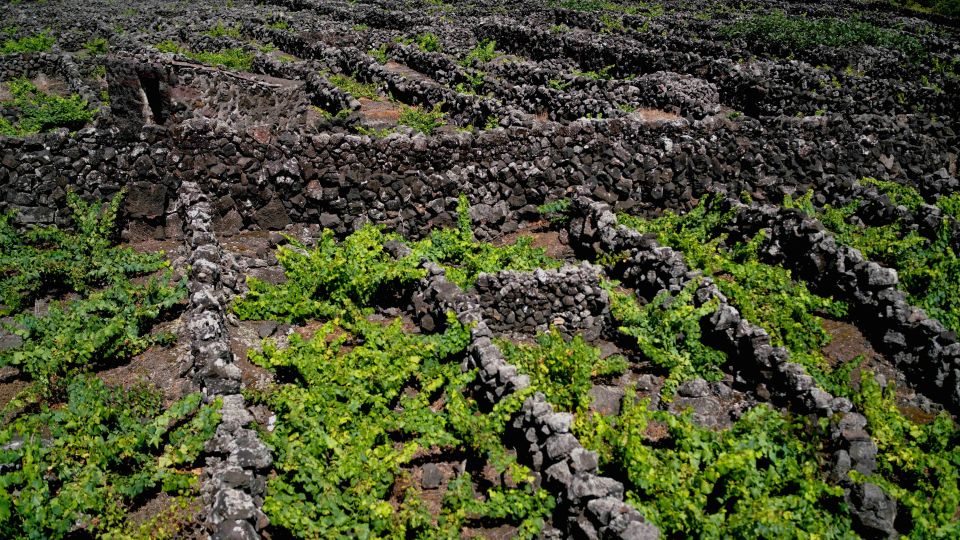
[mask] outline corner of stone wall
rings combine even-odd
[[[521,409],[508,425],[504,443],[516,450],[520,462],[529,466],[538,476],[542,487],[555,496],[558,504],[554,514],[554,523],[566,537],[617,539],[651,539],[659,537],[659,530],[644,519],[636,509],[624,502],[624,487],[620,482],[597,474],[598,460],[596,453],[586,450],[570,432],[573,416],[568,413],[556,413],[542,394],[538,393],[526,399]],[[494,333],[488,325],[483,308],[475,295],[466,293],[446,279],[443,269],[433,263],[425,262],[426,276],[418,285],[413,295],[413,303],[420,326],[433,331],[446,312],[453,312],[461,323],[472,324],[471,338],[462,367],[465,371],[476,369],[478,374],[473,383],[472,391],[482,409],[488,410],[501,400],[530,386],[529,376],[519,373],[516,367],[505,360],[502,353],[492,340]]]

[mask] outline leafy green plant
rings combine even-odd
[[[949,225],[942,222],[935,238],[926,238],[915,231],[905,232],[899,222],[875,227],[850,223],[861,203],[857,200],[837,209],[828,205],[817,209],[812,202],[812,192],[798,199],[786,198],[783,206],[798,208],[820,220],[835,236],[838,243],[858,249],[868,259],[873,260],[898,270],[900,289],[907,293],[909,303],[920,307],[951,330],[960,331],[960,260],[951,245]],[[884,183],[875,183],[895,204],[918,205],[923,200],[918,193],[903,185],[890,186]],[[953,199],[941,199],[938,203],[950,208]]]
[[[355,77],[343,74],[336,74],[322,73],[330,82],[345,92],[358,99],[363,98],[374,100],[380,99],[378,85],[374,83],[363,83],[357,80]]]
[[[197,473],[183,471],[194,464],[219,422],[219,400],[210,405],[201,405],[200,393],[187,395],[163,411],[161,394],[142,387],[129,390],[108,387],[96,377],[80,376],[67,383],[65,403],[55,406],[42,402],[31,404],[31,412],[19,416],[0,429],[0,535],[10,538],[62,538],[79,534],[110,536],[126,534],[131,530],[127,510],[134,500],[158,491],[183,492],[197,485]]]
[[[634,338],[641,353],[655,365],[669,371],[660,393],[664,400],[670,401],[679,385],[690,378],[699,377],[709,380],[718,380],[723,377],[720,368],[727,360],[726,354],[701,343],[700,320],[716,310],[716,301],[697,307],[693,305],[693,295],[699,283],[693,280],[674,298],[664,291],[645,306],[640,307],[632,296],[615,290],[607,283],[611,301],[611,311],[620,333]]]
[[[586,71],[572,70],[572,74],[575,76],[589,78],[595,80],[607,80],[611,79],[611,72],[615,65],[608,65],[597,71],[592,70]]]
[[[618,217],[621,223],[644,233],[656,233],[660,242],[682,252],[689,265],[715,277],[714,282],[721,291],[740,312],[744,318],[762,327],[770,334],[772,345],[786,347],[795,361],[803,365],[821,385],[829,384],[826,374],[830,371],[820,351],[829,343],[830,337],[823,328],[819,313],[839,317],[847,313],[846,303],[812,294],[803,282],[794,281],[789,271],[781,267],[761,263],[757,257],[757,251],[763,240],[762,234],[745,243],[729,249],[724,246],[725,235],[719,233],[720,227],[730,219],[733,213],[721,211],[718,205],[719,198],[705,197],[696,208],[682,216],[667,211],[661,218],[650,220],[622,215]]]
[[[476,72],[464,74],[468,80],[466,83],[457,83],[453,89],[459,93],[470,95],[477,95],[478,91],[483,87],[486,73],[482,71],[474,71]]]
[[[398,124],[407,126],[426,135],[430,134],[437,129],[447,124],[446,115],[441,109],[443,103],[436,103],[431,110],[427,111],[417,106],[413,107],[403,106],[398,119]]]
[[[828,18],[817,19],[788,15],[778,10],[765,14],[753,14],[721,28],[720,34],[729,38],[742,38],[750,42],[763,42],[776,45],[790,50],[808,49],[817,45],[824,45],[837,48],[865,45],[899,50],[915,61],[926,55],[926,51],[922,43],[911,35],[894,30],[879,27],[865,21],[854,19]]]
[[[543,392],[550,403],[562,410],[585,413],[590,402],[589,392],[594,377],[613,375],[624,372],[627,366],[625,360],[620,356],[601,358],[599,349],[589,345],[578,335],[568,342],[554,327],[549,332],[537,336],[535,345],[518,344],[502,339],[495,340],[508,362],[517,366],[520,371],[530,376],[532,384],[536,386],[537,390]]]
[[[950,538],[960,534],[956,511],[960,503],[960,488],[957,483],[960,466],[960,430],[947,413],[941,413],[931,422],[924,425],[911,422],[897,409],[894,384],[882,389],[872,374],[866,371],[861,379],[859,392],[854,395],[854,401],[867,418],[867,427],[878,447],[877,473],[866,479],[877,484],[896,498],[900,507],[899,512],[909,512],[911,527],[910,536],[920,538]],[[860,475],[855,475],[857,479],[865,479]]]
[[[342,120],[347,118],[354,112],[349,109],[342,109],[336,112],[335,114],[327,111],[326,110],[316,106],[312,106],[313,109],[324,118],[328,120]]]
[[[900,7],[924,13],[936,13],[956,17],[960,16],[960,0],[886,0],[889,4]]]
[[[23,342],[20,346],[0,352],[0,366],[14,366],[33,380],[45,385],[55,378],[80,370],[129,358],[157,343],[163,343],[169,338],[162,334],[144,335],[152,323],[186,297],[186,282],[174,283],[169,274],[159,279],[150,279],[146,285],[136,285],[130,282],[117,282],[105,290],[94,292],[85,298],[51,306],[45,315],[20,314],[15,319],[17,324],[7,327],[8,331],[22,338]]]
[[[373,128],[360,125],[356,125],[354,128],[358,134],[368,136],[375,138],[383,138],[388,136],[397,132],[396,128],[387,127],[385,128]]]
[[[388,43],[382,43],[379,47],[372,49],[368,50],[368,54],[373,58],[380,64],[385,64],[389,61],[388,50]]]
[[[123,190],[108,204],[86,203],[72,192],[68,192],[67,201],[75,230],[67,231],[54,227],[33,227],[25,230],[14,225],[12,214],[0,215],[0,289],[1,314],[17,313],[44,292],[57,291],[86,293],[105,284],[123,282],[129,277],[153,272],[167,266],[163,252],[153,253],[139,253],[128,247],[120,247],[113,244],[117,216],[124,194]]]
[[[749,411],[728,430],[716,431],[695,426],[689,413],[678,416],[665,411],[650,411],[650,399],[638,400],[629,392],[623,401],[623,411],[619,417],[607,419],[593,417],[592,433],[579,435],[591,448],[600,452],[602,466],[623,470],[627,480],[627,499],[667,537],[738,538],[772,538],[795,537],[855,538],[840,487],[828,485],[822,478],[820,437],[811,436],[809,424],[760,405]],[[578,430],[587,429],[581,421]]]
[[[494,60],[498,55],[496,51],[496,41],[486,39],[478,42],[478,43],[474,48],[470,50],[463,60],[460,63],[465,66],[471,65],[475,62],[484,63]]]
[[[85,100],[75,94],[65,98],[49,94],[40,90],[26,78],[18,78],[6,83],[14,99],[0,103],[3,107],[10,107],[19,112],[16,124],[5,120],[0,125],[0,135],[15,137],[21,137],[60,127],[78,129],[92,120],[94,113]]]
[[[48,30],[43,32],[29,36],[25,36],[19,39],[6,39],[0,47],[0,54],[11,54],[37,52],[46,52],[50,51],[56,40],[53,36],[49,35]]]
[[[109,49],[109,43],[106,38],[98,37],[83,43],[83,48],[92,55],[102,55],[107,53]]]
[[[241,48],[231,48],[213,52],[212,51],[184,52],[189,58],[209,65],[220,66],[235,70],[244,71],[248,71],[252,68],[252,63],[255,53],[247,51]]]
[[[204,35],[215,38],[224,37],[229,37],[237,39],[241,38],[241,27],[239,23],[231,27],[225,27],[222,21],[218,20],[214,27],[204,33]]]
[[[936,206],[945,214],[960,222],[960,193],[952,193],[948,195],[942,195],[936,202]]]
[[[521,236],[515,243],[498,247],[488,243],[477,242],[474,236],[469,215],[469,203],[465,196],[460,195],[457,208],[458,224],[457,228],[441,229],[434,229],[428,237],[411,246],[413,252],[411,256],[418,260],[423,257],[445,266],[447,278],[463,288],[472,287],[481,272],[491,273],[503,270],[531,271],[538,268],[555,268],[560,266],[560,262],[548,257],[543,249],[532,246],[532,238]]]
[[[185,49],[179,44],[170,39],[167,39],[156,44],[154,48],[163,53],[172,53],[176,54],[183,53]]]
[[[877,180],[877,179],[866,177],[860,180],[861,184],[877,187],[879,191],[887,196],[894,205],[901,205],[906,206],[909,210],[914,212],[918,211],[925,202],[923,198],[914,188],[890,181]]]
[[[552,225],[557,226],[566,224],[570,219],[569,209],[572,201],[568,198],[561,198],[538,206],[538,212],[548,220]]]
[[[277,19],[266,26],[271,29],[278,30],[289,31],[291,28],[289,22],[285,20],[281,19]]]
[[[509,457],[498,440],[509,415],[497,410],[483,416],[461,390],[472,375],[462,374],[454,358],[469,342],[469,331],[450,316],[444,334],[420,335],[405,333],[399,318],[386,326],[348,315],[325,323],[309,341],[293,335],[287,348],[281,350],[265,341],[263,353],[251,353],[251,360],[289,378],[262,397],[277,415],[276,429],[265,440],[276,450],[278,475],[270,479],[264,509],[274,525],[302,537],[384,536],[415,537],[427,534],[458,538],[463,527],[478,519],[517,524],[521,538],[536,536],[554,503],[546,492],[533,490],[530,476]],[[501,473],[510,472],[516,487],[490,487],[479,500],[468,472],[449,481],[436,523],[415,487],[407,488],[397,509],[387,502],[395,485],[409,485],[407,470],[420,450],[432,448],[477,452],[481,458],[499,458],[492,461]],[[516,399],[508,401],[514,411],[520,406]]]
[[[418,47],[425,52],[439,52],[442,50],[442,46],[438,36],[432,33],[426,33],[417,36],[414,40]]]
[[[286,282],[280,285],[272,285],[254,278],[248,278],[249,293],[234,303],[233,310],[242,318],[293,321],[335,317],[346,306],[366,305],[382,288],[418,279],[425,274],[418,267],[418,260],[408,257],[395,262],[382,248],[385,241],[399,238],[384,233],[379,228],[368,225],[337,243],[332,231],[326,229],[313,250],[291,239],[289,245],[278,247],[277,258],[286,275]]]
[[[609,14],[602,14],[599,18],[601,26],[601,33],[614,34],[614,33],[623,32],[625,29],[622,17],[616,17]]]

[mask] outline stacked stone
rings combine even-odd
[[[306,95],[312,104],[331,114],[336,114],[342,110],[357,111],[360,107],[359,101],[328,81],[325,77],[319,75],[325,66],[322,62],[311,60],[296,62],[285,62],[269,55],[258,55],[252,62],[251,71],[257,73],[284,79],[304,81]]]
[[[609,315],[609,299],[607,293],[599,286],[600,269],[588,263],[583,263],[579,266],[565,266],[559,269],[547,270],[538,269],[533,272],[503,271],[495,274],[482,274],[478,277],[476,289],[486,319],[492,330],[499,333],[510,332],[529,334],[543,333],[554,327],[565,336],[581,335],[589,341],[598,339],[606,325]]]
[[[69,91],[78,95],[89,104],[90,108],[96,109],[95,122],[101,116],[100,111],[101,100],[98,93],[94,92],[84,81],[79,68],[69,55],[58,53],[23,53],[3,55],[0,65],[0,82],[4,82],[21,77],[31,79],[41,74],[53,77],[62,78],[66,84]]]
[[[623,253],[627,260],[612,271],[627,286],[650,291],[659,283],[672,294],[694,279],[700,280],[694,295],[695,304],[700,306],[717,301],[717,309],[700,321],[705,342],[726,353],[730,360],[724,367],[732,370],[738,380],[756,383],[757,395],[796,412],[828,420],[832,427],[830,434],[833,452],[834,478],[844,489],[856,525],[865,535],[895,535],[896,501],[874,484],[855,485],[846,473],[853,469],[868,475],[875,471],[877,447],[865,429],[867,419],[855,411],[849,399],[834,396],[820,388],[801,365],[790,361],[786,348],[772,346],[769,334],[762,328],[744,319],[712,281],[697,272],[683,271],[682,255],[669,248],[658,247],[654,241],[618,224],[608,205],[577,196],[571,206],[574,216],[570,229],[570,243],[583,253]]]
[[[960,345],[955,334],[922,310],[909,304],[904,293],[898,289],[898,276],[895,270],[865,259],[857,249],[837,244],[834,236],[824,229],[823,224],[799,211],[766,205],[751,207],[732,202],[739,211],[729,227],[731,240],[750,238],[762,229],[767,232],[760,253],[764,260],[773,264],[781,264],[795,272],[797,277],[809,283],[817,293],[845,300],[852,305],[851,315],[874,339],[900,370],[923,391],[955,413],[960,412]]]
[[[261,125],[270,132],[296,131],[311,132],[313,126],[305,122],[310,103],[302,81],[293,82],[283,86],[262,80],[253,75],[239,74],[199,66],[171,65],[171,78],[179,84],[186,85],[201,93],[197,100],[202,106],[180,113],[184,122],[190,117],[208,119],[212,122],[227,125],[236,130],[242,130]]]
[[[223,253],[211,227],[210,204],[195,182],[186,182],[181,186],[180,197],[187,242],[190,252],[189,308],[186,317],[191,343],[193,374],[207,401],[222,400],[221,421],[213,437],[204,445],[207,455],[200,492],[205,502],[205,523],[214,539],[249,539],[260,538],[259,532],[270,523],[261,509],[266,491],[266,474],[272,464],[272,456],[255,431],[247,427],[255,420],[246,408],[241,393],[241,374],[229,346],[229,337],[224,309],[226,301],[222,283]]]
[[[566,537],[640,540],[659,537],[659,531],[623,500],[624,488],[619,481],[596,475],[598,459],[595,453],[585,449],[569,431],[573,418],[569,413],[555,413],[542,394],[538,393],[525,401],[520,412],[510,423],[507,444],[514,447],[521,463],[528,464],[540,476],[543,488],[548,489],[559,501],[553,520]],[[529,376],[518,374],[516,366],[508,363],[492,340],[494,334],[484,318],[480,303],[475,295],[469,295],[447,280],[442,269],[431,263],[424,263],[427,275],[417,286],[412,301],[420,326],[427,331],[437,330],[436,322],[448,312],[453,312],[461,323],[472,323],[471,336],[463,366],[464,370],[477,370],[478,376],[474,379],[472,391],[483,409],[488,411],[497,403],[512,394],[530,386]],[[384,246],[395,255],[403,255],[408,251],[395,244]],[[557,536],[554,532],[547,531],[544,537]]]
[[[854,216],[867,225],[878,226],[898,223],[904,231],[915,230],[926,238],[937,239],[943,227],[947,227],[951,246],[955,252],[960,252],[960,221],[942,211],[938,206],[923,203],[918,209],[913,210],[903,205],[895,205],[887,195],[875,186],[858,182],[836,182],[824,185],[814,198],[816,205],[827,204],[837,208],[856,202],[857,206]],[[944,168],[924,176],[915,187],[924,197],[935,198],[953,193],[960,190],[960,181]]]
[[[860,60],[836,60],[837,73],[827,74],[815,67],[825,60],[821,55],[810,63],[767,60],[752,57],[750,62],[738,62],[744,53],[724,44],[679,38],[646,43],[649,38],[645,35],[640,39],[624,36],[574,32],[553,32],[512,19],[497,16],[484,19],[473,28],[477,39],[496,39],[499,49],[537,60],[564,59],[571,60],[585,69],[601,69],[612,64],[621,74],[650,73],[661,71],[676,72],[703,78],[716,84],[727,105],[755,117],[768,116],[773,123],[782,115],[813,115],[818,109],[842,116],[882,113],[893,115],[914,113],[914,105],[943,116],[951,128],[955,128],[954,111],[948,101],[918,80],[921,73],[909,79],[895,68],[906,64],[895,51],[873,50],[872,54],[883,57],[877,61],[885,66],[871,66],[871,78],[842,73],[846,66],[863,64]],[[936,82],[947,95],[956,91],[956,82],[939,75]],[[840,82],[842,90],[834,87],[834,81]]]

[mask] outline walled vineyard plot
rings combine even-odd
[[[21,0],[0,5],[0,482],[0,536],[15,538],[445,538],[868,537],[954,538],[960,536],[960,185],[957,180],[960,49],[957,2],[602,2],[571,0],[520,2],[249,0],[206,2]]]

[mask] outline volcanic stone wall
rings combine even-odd
[[[624,485],[617,480],[597,474],[598,460],[597,454],[584,448],[570,431],[574,416],[568,413],[556,413],[540,392],[525,400],[519,413],[510,422],[507,444],[516,450],[519,462],[529,466],[539,476],[541,484],[558,499],[552,522],[559,528],[558,535],[545,531],[545,537],[629,539],[654,539],[659,537],[659,530],[647,521],[635,508],[624,502]],[[493,342],[494,332],[485,319],[482,306],[475,295],[466,293],[446,279],[443,269],[431,263],[426,263],[427,277],[420,281],[411,300],[424,329],[430,331],[450,312],[454,313],[461,324],[471,324],[471,338],[463,364],[463,370],[477,369],[477,376],[471,386],[474,396],[485,410],[513,394],[530,387],[529,376],[518,374],[517,367],[506,362],[501,351]],[[407,252],[405,247],[394,244],[386,247],[397,256]]]
[[[609,318],[609,299],[607,294],[599,285],[600,269],[584,262],[581,266],[567,266],[554,270],[537,270],[533,272],[504,271],[494,274],[481,274],[477,282],[476,289],[487,323],[495,333],[514,332],[532,335],[545,332],[554,327],[565,336],[581,335],[588,341],[599,339]]]
[[[871,482],[855,483],[847,476],[851,469],[868,476],[875,471],[878,448],[866,430],[867,418],[853,410],[853,405],[848,399],[834,396],[822,389],[800,364],[791,361],[786,348],[772,346],[770,335],[762,328],[743,318],[710,278],[690,269],[680,254],[633,230],[619,226],[609,206],[583,197],[573,199],[573,220],[570,227],[571,244],[583,254],[622,253],[625,257],[611,272],[628,287],[633,287],[641,298],[648,298],[665,291],[673,295],[692,282],[697,283],[694,298],[697,307],[716,301],[716,309],[700,321],[706,342],[729,355],[729,362],[724,368],[733,371],[737,380],[756,387],[756,394],[797,412],[828,420],[831,425],[830,437],[833,455],[832,479],[844,488],[851,512],[860,533],[870,537],[895,535],[897,502]]]
[[[474,204],[506,202],[510,211],[479,227],[510,233],[519,219],[532,217],[538,204],[568,195],[573,186],[587,186],[596,197],[626,209],[659,206],[686,206],[692,198],[716,187],[734,195],[744,191],[776,199],[785,190],[800,189],[833,178],[896,178],[908,171],[930,175],[950,160],[950,140],[933,130],[922,135],[879,115],[856,127],[820,119],[786,121],[775,134],[750,121],[737,126],[718,119],[690,126],[622,119],[510,128],[475,135],[453,134],[432,137],[395,135],[382,139],[336,133],[319,134],[239,132],[198,120],[163,129],[147,125],[136,140],[121,138],[113,131],[83,130],[75,135],[57,134],[5,140],[0,147],[0,184],[5,188],[1,209],[20,209],[23,222],[56,222],[68,187],[89,198],[106,196],[125,185],[140,182],[163,185],[167,193],[154,193],[146,210],[128,207],[132,218],[169,216],[169,196],[185,178],[201,182],[217,197],[214,207],[216,228],[228,232],[252,227],[281,228],[291,221],[318,222],[343,234],[353,229],[360,220],[382,223],[414,236],[432,224],[450,223],[456,195],[464,192]],[[871,136],[861,131],[872,125],[876,129]],[[161,218],[156,234],[164,234]]]
[[[793,270],[797,277],[809,283],[816,293],[846,300],[852,307],[851,314],[893,360],[924,392],[956,413],[960,410],[960,346],[955,332],[949,330],[922,310],[909,304],[905,293],[898,289],[897,271],[866,260],[858,250],[837,244],[835,238],[816,220],[799,211],[766,205],[749,207],[741,204],[733,203],[738,212],[728,227],[731,241],[741,241],[752,237],[763,229],[767,234],[759,253],[764,260]]]

